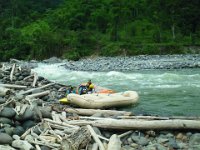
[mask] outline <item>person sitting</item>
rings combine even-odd
[[[68,88],[66,93],[67,95],[71,93],[75,93],[74,88],[71,86],[72,87]]]
[[[87,85],[86,83],[88,93],[93,93],[94,91],[94,84],[92,84],[91,80],[88,80]]]

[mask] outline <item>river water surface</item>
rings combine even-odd
[[[38,68],[32,70],[36,72],[40,75],[50,80],[68,85],[72,85],[76,86],[83,82],[87,82],[88,79],[91,79],[93,83],[97,85],[112,89],[118,92],[122,92],[128,90],[134,90],[138,92],[140,97],[140,101],[138,105],[125,107],[120,109],[132,111],[136,114],[156,115],[167,116],[196,116],[200,115],[200,69],[193,69],[171,70],[138,70],[130,72],[118,72],[114,71],[106,72],[87,72],[66,70],[64,67],[59,67],[60,64],[39,64]]]

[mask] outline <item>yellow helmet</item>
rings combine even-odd
[[[94,87],[93,83],[92,85],[91,83],[89,86],[90,89],[93,89]]]

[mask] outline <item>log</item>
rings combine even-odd
[[[36,149],[37,150],[41,150],[40,146],[39,145],[35,145]]]
[[[12,69],[10,75],[10,81],[14,80],[13,79],[13,76],[16,64],[13,64]]]
[[[75,113],[79,115],[83,115],[90,116],[95,114],[98,113],[109,115],[123,115],[128,116],[132,114],[131,112],[123,111],[112,110],[108,110],[92,109],[79,109],[68,108],[64,109],[66,112],[71,113]]]
[[[101,119],[101,120],[90,121],[84,120],[72,120],[67,122],[68,124],[75,125],[79,125],[81,126],[86,125],[90,125],[101,128],[112,129],[124,129],[128,130],[129,129],[144,130],[149,129],[153,130],[155,129],[159,130],[172,129],[191,129],[200,130],[200,120],[183,120],[179,119],[169,120],[138,120],[120,119],[121,120],[115,119],[104,119],[106,120]]]
[[[0,87],[10,88],[19,89],[26,89],[28,87],[26,86],[19,85],[9,84],[0,84]]]
[[[28,79],[33,77],[33,75],[29,75],[31,76],[28,76],[23,79],[24,81],[28,80]]]
[[[95,142],[92,146],[92,150],[98,150],[98,144],[96,143]]]
[[[64,150],[78,150],[82,148],[85,148],[88,143],[90,142],[91,138],[91,136],[89,131],[86,127],[82,127],[80,128],[73,133],[68,136],[64,139],[63,140],[61,145],[61,149]]]
[[[5,87],[0,87],[0,96],[4,96],[9,94],[10,93],[10,89],[4,88]]]
[[[76,129],[80,129],[79,128],[78,126],[70,125],[64,122],[56,122],[52,120],[45,118],[44,117],[44,121],[46,121],[50,123],[58,125],[67,127]]]
[[[46,88],[55,84],[56,83],[50,83],[41,87],[30,89],[21,93],[21,94],[25,95],[23,94],[26,94],[40,90]]]
[[[151,116],[117,116],[117,118],[122,119],[140,119],[153,120],[167,120],[171,118],[167,117],[163,117]]]
[[[101,142],[99,138],[93,129],[90,125],[87,125],[87,127],[89,130],[96,143],[98,144],[100,150],[105,150],[105,147],[104,147],[102,142]]]
[[[22,61],[15,59],[10,59],[10,62],[20,63]]]
[[[38,79],[38,74],[36,73],[34,73],[34,79],[32,85],[34,88],[36,85],[36,83]]]
[[[176,119],[191,120],[200,120],[200,117],[194,117],[180,116],[175,116],[165,117],[151,116],[117,116],[117,118],[122,119],[138,119],[153,120],[163,120]]]
[[[43,92],[32,94],[25,97],[29,99],[34,98],[38,98],[49,94],[51,92],[48,90]]]
[[[121,150],[121,146],[122,142],[121,142],[119,137],[115,134],[113,134],[110,139],[109,141],[107,150]]]
[[[24,105],[23,105],[19,113],[19,115],[23,115],[26,110],[26,108],[29,106],[26,104]]]
[[[118,135],[119,138],[122,138],[132,133],[134,131],[128,131],[122,134]]]

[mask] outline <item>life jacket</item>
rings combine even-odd
[[[81,84],[78,89],[78,94],[82,95],[83,94],[87,94],[88,90],[86,85]]]

